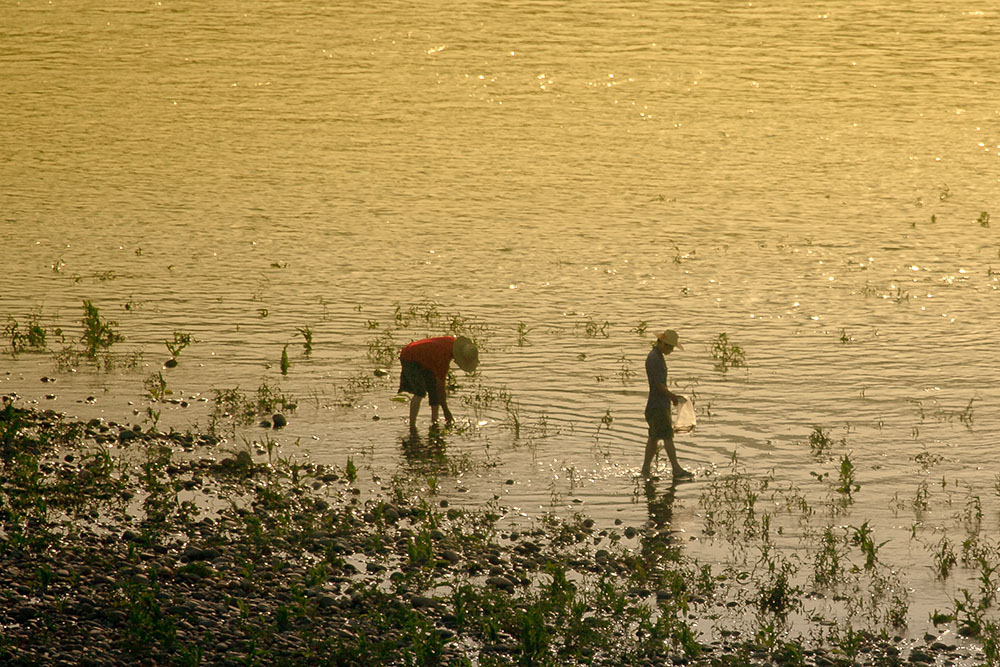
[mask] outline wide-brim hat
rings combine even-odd
[[[471,373],[475,371],[479,362],[478,349],[471,339],[463,336],[457,337],[453,346],[453,357],[458,366],[467,373]]]
[[[679,335],[675,330],[666,330],[658,336],[658,340],[673,347],[674,349],[683,350],[683,346],[679,342]]]

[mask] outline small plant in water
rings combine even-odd
[[[878,562],[877,555],[878,551],[886,542],[876,545],[873,539],[873,532],[870,527],[868,521],[865,521],[860,528],[855,528],[851,543],[859,547],[865,556],[865,563],[864,568],[867,570],[872,570]]]
[[[165,341],[165,344],[172,357],[176,358],[181,352],[185,348],[190,345],[192,341],[192,337],[190,334],[176,331],[173,334],[173,341]]]
[[[730,368],[741,367],[747,367],[744,351],[740,346],[730,341],[728,337],[727,333],[720,333],[715,340],[712,347],[711,352],[713,358],[716,362],[716,368],[721,371],[724,372]]]
[[[147,395],[153,400],[158,401],[162,401],[173,392],[167,387],[167,383],[161,372],[157,372],[148,376],[144,382],[144,387],[147,391]]]
[[[610,430],[614,420],[612,413],[610,408],[607,408],[604,416],[602,417],[595,433],[595,446],[599,445],[600,439],[600,435],[602,428],[606,431]],[[610,452],[606,451],[600,452],[606,457],[610,455]]]
[[[938,579],[943,580],[948,577],[952,569],[957,563],[957,558],[952,545],[947,538],[947,536],[943,536],[932,552],[933,557],[933,569]]]
[[[503,398],[506,415],[505,422],[513,432],[515,441],[520,438],[521,425],[522,423],[520,411],[520,405],[508,391]]]
[[[915,512],[920,513],[928,511],[930,507],[928,500],[929,498],[929,489],[926,480],[921,482],[917,489],[912,506]]]
[[[40,322],[41,315],[38,311],[29,315],[25,328],[22,330],[18,321],[12,317],[8,316],[8,322],[3,331],[3,336],[10,340],[11,349],[13,356],[24,350],[42,351],[46,349],[46,339],[47,335],[45,327]]]
[[[849,454],[845,454],[841,459],[839,481],[836,491],[843,496],[845,502],[851,502],[853,499],[853,493],[860,490],[860,485],[855,482],[855,467],[850,458]]]
[[[298,333],[305,339],[303,344],[306,357],[311,354],[313,343],[313,333],[309,326],[297,328]]]
[[[980,213],[977,221],[981,227],[989,227],[990,223],[990,214],[985,211]]]
[[[627,384],[632,377],[636,375],[636,372],[631,369],[631,365],[628,357],[623,351],[618,360],[620,368],[616,375],[619,376],[623,384]]]
[[[517,328],[517,343],[519,347],[523,347],[526,342],[527,336],[531,329],[523,321],[519,321]]]
[[[288,345],[286,344],[283,348],[280,364],[280,368],[282,375],[287,375],[288,371],[290,367],[290,363],[287,351]]]
[[[84,315],[82,319],[83,331],[81,338],[84,345],[85,355],[91,359],[95,359],[100,351],[107,350],[114,344],[123,341],[124,337],[114,330],[118,325],[117,321],[102,320],[98,308],[87,299],[83,303]]]
[[[970,430],[972,427],[974,412],[973,404],[978,399],[978,395],[969,400],[968,404],[960,414],[959,412],[959,418]]]
[[[825,431],[819,426],[814,426],[812,431],[809,436],[808,441],[810,446],[811,452],[815,457],[820,458],[827,456],[833,448],[835,442],[830,436],[829,430]],[[846,444],[842,438],[841,444]]]
[[[609,337],[608,329],[610,326],[610,322],[606,320],[602,323],[595,321],[592,317],[588,317],[587,321],[583,325],[585,333],[588,338],[595,338],[599,336],[605,338]]]

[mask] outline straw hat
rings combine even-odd
[[[678,350],[684,350],[683,346],[679,342],[679,337],[676,331],[667,329],[658,336],[658,340],[673,347]]]
[[[467,373],[474,372],[479,363],[478,350],[473,341],[468,338],[460,335],[455,341],[453,348],[453,357],[458,366]]]

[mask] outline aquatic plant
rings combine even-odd
[[[519,321],[517,327],[517,345],[522,348],[526,342],[528,333],[531,331],[531,328],[527,326],[525,322]]]
[[[607,407],[605,413],[601,418],[598,424],[594,437],[595,446],[603,457],[606,458],[610,456],[610,452],[605,448],[604,450],[600,450],[600,435],[602,428],[606,431],[610,431],[612,425],[614,420],[610,407]]]
[[[304,353],[307,357],[311,354],[313,346],[313,333],[309,326],[297,327],[298,334],[302,335],[304,340],[303,344],[304,348]]]
[[[937,578],[943,580],[947,578],[958,561],[951,543],[945,535],[941,539],[937,544],[932,551],[933,561],[933,569]]]
[[[519,402],[515,401],[508,391],[504,399],[505,419],[504,424],[513,432],[513,436],[515,441],[520,438],[521,428],[522,422]]]
[[[928,501],[929,497],[929,488],[926,479],[919,484],[912,503],[912,507],[915,513],[922,513],[927,511],[931,508]]]
[[[237,387],[230,389],[213,389],[212,411],[209,416],[209,429],[212,434],[216,434],[221,423],[228,421],[233,432],[239,426],[249,425],[259,416],[269,416],[279,411],[293,412],[298,407],[295,399],[281,391],[280,387],[272,386],[264,378],[254,394],[248,394]]]
[[[627,384],[636,374],[636,372],[632,370],[630,359],[623,351],[618,359],[619,369],[616,374],[620,379],[623,384]]]
[[[84,314],[82,319],[83,331],[81,338],[86,356],[91,359],[95,359],[99,352],[107,350],[113,345],[124,340],[123,336],[114,329],[118,326],[118,321],[103,320],[100,315],[99,309],[86,299],[83,303]]]
[[[843,502],[848,503],[853,501],[853,493],[860,490],[860,485],[855,482],[855,467],[852,462],[849,455],[845,453],[840,459],[839,483],[835,489],[843,498]]]
[[[970,489],[966,501],[962,517],[962,521],[969,532],[973,534],[978,533],[982,525],[983,511],[981,498]]]
[[[738,345],[730,341],[727,333],[720,333],[714,341],[711,350],[712,356],[716,363],[716,369],[722,372],[726,371],[730,368],[743,367],[747,367],[744,350]]]
[[[162,401],[173,392],[168,388],[166,380],[161,371],[148,375],[143,384],[149,398],[155,401]]]
[[[808,440],[811,452],[815,457],[819,458],[827,456],[836,443],[830,436],[830,432],[817,425],[813,427],[813,431],[810,434]],[[844,440],[841,440],[841,444],[846,444]]]
[[[387,328],[383,332],[367,341],[368,359],[377,366],[387,366],[394,363],[399,354],[399,346],[396,341],[393,330]]]
[[[161,410],[156,410],[151,406],[146,406],[146,419],[150,424],[151,429],[155,430],[161,417]]]
[[[911,458],[920,466],[922,472],[928,472],[930,468],[940,463],[944,457],[938,454],[935,454],[925,449],[925,450]]]
[[[29,314],[23,330],[21,325],[13,316],[9,316],[3,331],[3,338],[10,340],[11,355],[15,356],[24,351],[44,351],[46,347],[47,332],[45,326],[41,324],[41,314],[40,310]]]
[[[180,355],[181,351],[191,344],[193,340],[191,334],[177,331],[173,332],[173,341],[165,341],[165,345],[170,353],[172,358],[175,358]]]
[[[984,210],[980,214],[977,220],[978,224],[982,227],[990,227],[990,214]]]
[[[974,412],[973,406],[974,402],[980,397],[977,396],[970,399],[964,410],[959,415],[959,420],[963,423],[970,429],[972,428]]]
[[[282,351],[280,363],[280,368],[282,375],[287,375],[288,371],[290,367],[290,363],[287,351],[288,346],[289,345],[285,344]]]
[[[602,324],[591,317],[588,317],[586,321],[582,324],[586,337],[591,338],[602,337],[607,339],[610,335],[608,329],[611,325],[609,321],[605,320]]]
[[[832,527],[828,526],[823,531],[820,542],[820,547],[814,556],[813,571],[813,581],[817,586],[828,588],[840,583],[846,574],[841,566],[841,562],[845,555],[842,539],[837,537],[834,533]]]
[[[877,555],[878,550],[888,542],[885,541],[876,545],[873,539],[873,532],[867,520],[859,527],[854,529],[854,533],[852,537],[852,544],[859,547],[865,557],[864,569],[868,570],[872,570],[878,562]]]

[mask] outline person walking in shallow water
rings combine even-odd
[[[690,478],[694,475],[681,467],[678,461],[674,444],[670,407],[677,404],[681,397],[670,391],[667,385],[667,368],[665,359],[674,349],[683,350],[677,332],[673,330],[665,330],[657,339],[647,357],[645,365],[649,388],[649,393],[644,415],[648,425],[648,437],[641,474],[649,477],[651,462],[658,448],[658,442],[662,440],[671,464],[674,479]]]
[[[416,436],[416,421],[423,396],[429,396],[432,424],[437,424],[439,405],[443,411],[447,426],[453,424],[453,416],[447,404],[446,380],[450,363],[453,358],[458,366],[467,373],[474,372],[479,363],[477,346],[468,338],[463,336],[458,337],[444,336],[415,341],[408,344],[400,351],[400,359],[402,367],[398,393],[406,392],[413,395],[410,403],[409,415],[410,435]]]

